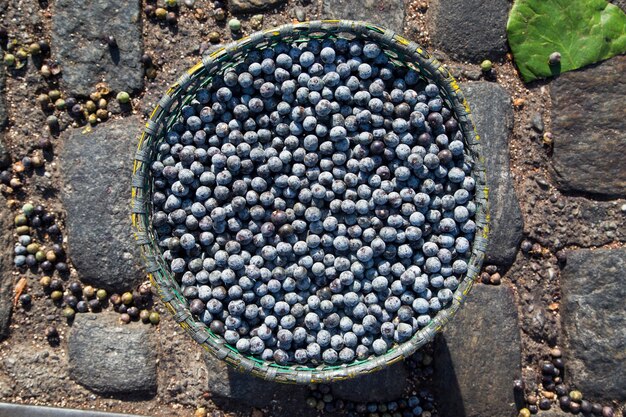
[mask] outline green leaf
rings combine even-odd
[[[523,78],[526,82],[576,69],[626,52],[626,16],[621,9],[603,0],[516,0],[512,8],[507,25],[508,40],[517,66]],[[561,63],[554,65],[549,65],[549,55],[558,51],[561,55]]]

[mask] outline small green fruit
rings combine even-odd
[[[123,304],[128,305],[132,304],[133,300],[133,296],[132,293],[128,292],[126,292],[122,294],[121,299]]]
[[[32,43],[29,47],[29,51],[31,54],[32,55],[38,55],[41,51],[41,45],[40,47],[39,43]]]
[[[55,108],[59,110],[64,110],[66,107],[66,101],[61,98],[55,101]]]
[[[125,104],[129,102],[130,100],[130,96],[127,92],[123,91],[121,91],[117,94],[116,99],[117,99],[119,103]]]
[[[71,307],[68,306],[64,308],[62,312],[63,316],[67,319],[72,319],[75,315],[75,310]]]
[[[156,325],[160,322],[160,316],[158,312],[152,311],[149,316],[149,320],[151,324]]]
[[[583,395],[580,391],[574,390],[569,393],[569,396],[572,401],[578,402],[582,401],[583,397]]]
[[[51,277],[47,276],[43,276],[40,280],[40,285],[41,283],[42,287],[47,288],[50,286],[51,282]]]
[[[15,65],[16,58],[15,57],[13,54],[5,54],[4,59],[4,61],[5,65],[10,67],[11,66]]]
[[[209,33],[208,38],[210,42],[215,44],[220,42],[220,35],[217,31],[213,31]]]
[[[231,31],[234,32],[239,32],[241,29],[241,23],[238,19],[234,18],[230,20],[229,20],[228,24]]]
[[[51,76],[52,74],[50,67],[47,65],[42,65],[40,69],[40,72],[43,77],[47,78]]]
[[[34,211],[34,207],[33,204],[29,203],[27,203],[22,206],[22,213],[26,216],[28,217],[32,215]]]
[[[155,11],[155,16],[160,20],[165,20],[167,16],[167,10],[163,8],[157,8]]]
[[[90,299],[93,298],[96,292],[94,288],[91,286],[85,286],[83,289],[83,294],[86,298]]]
[[[484,60],[480,65],[482,71],[484,72],[488,72],[492,70],[492,62],[489,60]]]
[[[27,225],[28,221],[27,217],[23,214],[20,214],[16,216],[14,222],[15,222],[15,226],[18,226]]]
[[[26,235],[30,233],[30,229],[29,226],[25,225],[23,225],[16,228],[16,233],[19,235]]]
[[[85,109],[88,113],[92,113],[96,111],[97,109],[97,107],[94,101],[90,100],[85,103]]]
[[[52,90],[48,92],[48,94],[49,98],[53,101],[55,101],[61,98],[61,92],[58,90]]]
[[[38,252],[40,248],[39,244],[35,243],[29,243],[31,244],[27,245],[26,249],[29,254],[34,254]]]

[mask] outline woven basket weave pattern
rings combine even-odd
[[[354,21],[324,20],[285,25],[278,28],[258,32],[215,51],[189,70],[169,89],[156,106],[140,138],[134,161],[132,181],[132,219],[136,241],[141,249],[147,272],[162,301],[176,320],[194,340],[218,358],[240,370],[270,381],[305,384],[338,381],[379,370],[409,356],[432,339],[459,309],[479,274],[487,243],[488,227],[487,194],[485,165],[478,136],[471,121],[469,107],[456,82],[446,69],[418,45],[380,26]],[[468,269],[455,293],[450,306],[437,314],[425,328],[419,330],[409,341],[393,348],[384,355],[345,365],[323,365],[313,368],[300,365],[282,366],[239,353],[234,347],[230,346],[219,336],[212,333],[205,324],[194,319],[179,286],[162,257],[150,222],[152,209],[151,203],[152,185],[150,166],[167,129],[179,118],[182,106],[192,100],[197,90],[207,84],[213,76],[243,60],[248,51],[271,47],[279,42],[304,42],[310,38],[358,39],[377,43],[395,65],[407,66],[417,71],[425,79],[438,85],[446,103],[457,120],[464,137],[467,160],[473,164],[472,175],[476,182],[474,201],[477,208],[474,220],[477,226]]]

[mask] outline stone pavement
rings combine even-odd
[[[554,206],[539,206],[536,213],[521,213],[519,201],[527,198],[525,181],[511,175],[511,141],[516,140],[514,116],[522,113],[511,105],[512,90],[494,82],[462,83],[485,149],[491,204],[491,233],[486,262],[515,271],[525,224],[532,226],[526,237],[546,247],[547,252],[573,245],[561,270],[554,272],[558,295],[562,292],[560,316],[563,332],[554,337],[565,350],[567,383],[582,390],[585,396],[606,403],[626,400],[622,375],[626,374],[623,354],[626,344],[621,329],[626,327],[623,277],[625,253],[624,198],[626,194],[626,165],[618,163],[624,158],[626,125],[623,109],[625,89],[626,56],[618,56],[609,61],[546,81],[553,105],[550,114],[532,114],[531,123],[537,133],[552,132],[555,149],[540,169],[549,168],[553,176],[536,176],[546,190],[539,197],[547,199],[556,191],[564,193]],[[81,281],[115,292],[133,289],[144,277],[131,235],[128,217],[129,182],[133,150],[144,119],[134,116],[110,120],[86,132],[83,128],[68,129],[60,135],[57,159],[63,182],[61,197],[67,215],[65,220],[70,259]],[[517,284],[505,276],[502,286],[476,285],[466,305],[435,343],[433,386],[441,417],[512,417],[521,405],[513,394],[513,381],[521,377],[521,363],[526,360],[518,323],[533,315],[519,310],[513,291]],[[52,55],[62,63],[61,88],[68,95],[87,96],[99,81],[106,81],[114,91],[126,90],[145,102],[142,28],[144,18],[139,1],[99,0],[80,8],[69,0],[58,0],[52,7]],[[119,397],[131,393],[146,401],[164,401],[157,371],[164,369],[153,328],[136,324],[120,326],[116,313],[79,314],[68,333],[66,359],[58,361],[72,381],[99,395]],[[503,60],[508,51],[505,30],[510,0],[432,0],[426,15],[433,45],[455,61]],[[317,412],[304,407],[308,392],[307,388],[271,384],[238,373],[213,358],[206,358],[197,373],[207,374],[206,394],[227,410],[235,404],[249,413],[250,407],[271,409],[274,416],[313,415]],[[409,23],[409,2],[386,0],[321,0],[321,17],[367,20],[401,33]],[[380,373],[335,385],[332,392],[341,399],[383,401],[401,398],[411,385],[403,362]],[[11,215],[3,199],[0,203],[1,248],[0,267],[0,336],[6,336],[10,317],[13,279],[11,264]],[[27,350],[5,360],[3,364],[34,397],[41,395],[42,387],[29,386],[18,364],[36,357],[43,374],[46,358]],[[280,13],[290,6],[285,1],[229,0],[229,9],[242,15],[276,6]],[[57,411],[0,404],[0,417],[7,409],[10,415],[54,415]],[[0,128],[5,128],[9,119],[4,96],[6,73],[0,65]],[[475,64],[464,72],[482,77]],[[182,345],[193,343],[187,336],[177,332]],[[537,414],[546,417],[562,416],[557,410]],[[185,391],[186,379],[175,384],[177,390]],[[113,35],[115,46],[107,45],[105,35]],[[534,351],[528,355],[538,362],[540,354]],[[611,248],[589,249],[607,244]],[[191,372],[183,378],[198,378]],[[64,415],[81,415],[69,410]]]

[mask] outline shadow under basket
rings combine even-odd
[[[238,370],[270,381],[303,384],[331,382],[348,379],[374,372],[406,358],[431,340],[455,314],[463,303],[480,271],[487,243],[488,228],[487,191],[484,159],[478,137],[470,117],[469,107],[455,80],[444,67],[417,44],[404,38],[385,28],[364,22],[337,20],[325,20],[291,24],[254,33],[215,51],[185,73],[168,90],[156,106],[140,138],[134,161],[132,181],[132,220],[136,242],[141,249],[147,272],[161,299],[176,321],[198,343],[215,356]],[[477,227],[473,241],[467,272],[459,279],[460,283],[448,307],[438,312],[428,325],[418,331],[407,341],[393,347],[383,355],[340,365],[322,365],[311,367],[304,365],[283,366],[240,353],[191,314],[189,305],[167,263],[163,260],[151,222],[153,185],[150,166],[167,131],[180,117],[182,107],[193,99],[196,91],[211,81],[212,77],[241,62],[249,51],[270,48],[279,42],[301,43],[311,39],[328,39],[366,40],[379,45],[392,64],[410,68],[418,72],[422,79],[438,86],[446,104],[458,122],[465,145],[465,157],[472,165],[471,175],[476,183],[474,201],[476,205],[475,222]]]

